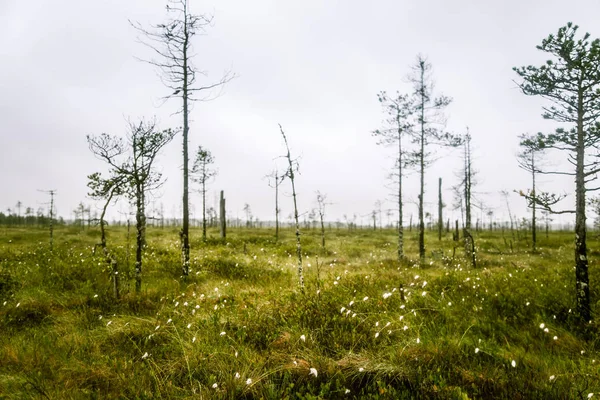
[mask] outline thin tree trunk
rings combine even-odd
[[[114,258],[112,256],[108,250],[106,242],[105,225],[105,220],[104,220],[108,206],[112,200],[114,194],[114,190],[112,190],[109,195],[103,207],[100,219],[101,241],[101,245],[105,259],[111,270],[112,277],[113,283],[113,294],[115,299],[119,299],[120,295],[119,284],[118,267],[117,260]]]
[[[460,240],[459,233],[459,221],[457,220],[455,220],[455,228],[454,237],[454,241],[458,241]]]
[[[144,210],[143,199],[141,194],[143,191],[138,182],[136,190],[136,229],[137,233],[136,238],[136,251],[135,274],[135,288],[136,292],[141,292],[142,274],[142,259],[143,237]]]
[[[443,224],[443,219],[442,210],[443,206],[442,199],[442,179],[440,176],[439,180],[438,201],[438,239],[440,242],[442,238]]]
[[[472,265],[475,269],[476,265],[475,246],[474,239],[471,233],[471,162],[470,141],[468,134],[465,140],[465,195],[464,193],[465,201],[465,225],[463,235],[466,256],[471,259]]]
[[[531,155],[532,177],[532,194],[533,198],[532,213],[532,251],[535,252],[536,250],[537,231],[536,222],[536,200],[535,202],[536,197],[535,176],[535,152],[531,150]]]
[[[205,185],[206,175],[205,175],[202,181],[202,216],[203,214],[202,227],[203,231],[202,236],[203,241],[207,241],[207,236],[206,229],[207,231],[206,216],[206,209],[205,205],[206,201],[205,197],[206,195],[206,187]]]
[[[182,273],[185,278],[189,273],[190,245],[189,240],[189,166],[188,145],[189,129],[188,86],[188,75],[189,71],[188,64],[188,55],[187,55],[189,36],[188,31],[188,19],[187,10],[183,13],[184,17],[184,21],[183,25],[184,29],[183,58],[182,74],[183,82],[182,88],[183,94],[183,172],[183,224],[181,233],[182,247]]]
[[[226,238],[226,201],[224,197],[224,191],[220,190],[220,233],[221,239],[225,240]]]
[[[425,139],[425,123],[424,119],[425,101],[425,87],[424,76],[425,70],[423,62],[421,63],[420,88],[421,103],[420,112],[421,112],[420,119],[421,130],[420,137],[420,155],[419,159],[420,167],[420,176],[419,213],[419,256],[421,265],[425,264],[425,252],[424,233],[425,229],[424,222],[424,161]]]
[[[304,292],[304,282],[302,260],[301,238],[300,229],[299,217],[297,203],[297,197],[295,189],[294,170],[288,143],[283,128],[279,125],[281,133],[283,137],[286,147],[287,153],[286,157],[287,157],[289,165],[289,170],[288,175],[291,181],[294,207],[294,216],[296,228],[296,242],[298,266],[299,286],[301,291]]]
[[[50,233],[50,252],[53,252],[53,222],[54,216],[53,212],[54,196],[54,192],[50,191],[51,196],[50,213],[50,223],[49,227]]]
[[[275,241],[277,242],[279,239],[279,221],[278,214],[279,216],[278,197],[278,192],[279,180],[277,170],[275,172],[275,224]]]
[[[576,164],[576,210],[575,233],[575,258],[576,280],[576,293],[577,307],[580,318],[585,322],[591,321],[590,297],[586,240],[586,232],[585,198],[584,151],[585,147],[584,138],[583,115],[583,96],[580,81],[580,87],[578,99],[577,143]]]
[[[321,236],[322,248],[325,249],[325,231],[324,220],[324,216],[321,212],[320,214],[321,230]]]
[[[398,210],[399,214],[398,221],[398,249],[397,254],[399,263],[404,258],[403,243],[403,208],[402,185],[402,139],[402,134],[400,126],[399,116],[397,117],[398,131],[398,174],[399,178],[398,189]]]

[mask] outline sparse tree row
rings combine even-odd
[[[573,208],[558,210],[556,206],[563,196],[531,189],[525,196],[533,207],[534,204],[551,213],[575,213],[575,287],[577,310],[583,320],[588,322],[591,318],[588,268],[586,214],[586,194],[600,188],[589,185],[600,171],[598,164],[590,159],[600,149],[600,39],[591,40],[588,32],[578,39],[578,26],[570,23],[559,29],[556,35],[550,34],[537,48],[552,57],[543,65],[513,68],[521,79],[519,86],[525,95],[540,96],[550,101],[551,105],[543,108],[543,117],[567,126],[556,129],[553,133],[539,133],[533,138],[527,138],[522,143],[526,148],[541,149],[547,148],[565,152],[574,170],[556,171],[549,168],[540,169],[539,173],[568,175],[573,177],[575,182],[575,204]],[[529,165],[534,172],[537,168],[532,161]]]
[[[531,188],[511,188],[524,197],[531,212],[530,222],[514,219],[508,200],[508,191],[502,191],[510,220],[508,246],[527,230],[531,235],[531,251],[537,252],[539,212],[543,216],[547,233],[552,214],[573,214],[575,218],[575,297],[578,313],[583,321],[591,320],[586,218],[586,205],[592,204],[600,211],[600,200],[589,195],[600,188],[594,182],[600,170],[596,159],[600,146],[600,39],[591,40],[589,34],[578,36],[578,27],[570,23],[545,39],[536,47],[550,58],[544,65],[513,68],[519,79],[517,85],[525,95],[542,97],[550,102],[543,110],[543,118],[553,120],[562,125],[552,133],[521,134],[517,163],[531,178]],[[90,207],[81,202],[73,212],[76,222],[81,230],[98,221],[101,236],[99,244],[111,272],[114,296],[119,297],[119,267],[106,235],[108,208],[120,198],[127,199],[135,209],[136,246],[135,257],[135,289],[141,291],[149,193],[165,182],[155,167],[160,152],[181,130],[182,134],[183,178],[181,231],[181,276],[185,279],[190,273],[190,179],[197,184],[202,200],[202,240],[207,241],[207,227],[219,221],[220,237],[225,240],[227,229],[226,199],[222,190],[218,210],[206,208],[207,187],[216,175],[215,159],[205,145],[198,146],[191,170],[189,166],[190,104],[194,101],[206,101],[219,95],[214,92],[234,77],[228,71],[216,82],[203,85],[197,79],[203,73],[192,64],[192,37],[203,33],[213,19],[202,15],[189,14],[187,0],[169,0],[167,10],[171,18],[147,29],[136,23],[131,23],[142,35],[141,42],[152,49],[157,58],[145,61],[158,69],[169,94],[163,100],[177,98],[181,103],[182,128],[159,130],[155,121],[130,122],[126,138],[105,134],[87,136],[89,148],[95,156],[106,163],[108,174],[96,172],[88,176],[89,197],[102,202],[100,214],[92,216]],[[454,210],[460,210],[461,220],[447,221],[445,230],[448,235],[453,225],[455,249],[461,244],[465,258],[473,268],[478,267],[475,238],[489,221],[489,230],[495,229],[494,210],[476,196],[476,172],[473,167],[473,138],[468,129],[463,135],[447,131],[445,111],[452,101],[450,97],[434,93],[432,66],[424,56],[418,55],[408,74],[409,88],[389,94],[385,89],[376,95],[384,115],[381,127],[371,132],[378,144],[393,150],[394,208],[387,211],[388,226],[397,229],[397,247],[394,254],[399,264],[406,261],[406,236],[405,232],[406,196],[403,187],[408,172],[415,172],[418,180],[416,236],[420,267],[426,266],[425,228],[436,229],[439,243],[445,239],[442,191],[442,178],[437,177],[437,214],[425,210],[426,181],[426,170],[437,160],[434,156],[438,150],[448,154],[460,153],[461,163],[456,182],[446,183],[454,191]],[[275,242],[280,240],[280,193],[283,182],[290,182],[293,212],[288,218],[295,231],[298,282],[300,290],[304,292],[301,216],[306,229],[319,229],[322,251],[326,252],[326,215],[327,195],[317,191],[315,208],[303,215],[299,210],[298,161],[292,158],[288,137],[280,124],[279,130],[285,146],[285,170],[280,172],[276,169],[266,177],[275,193]],[[53,190],[49,216],[42,210],[37,212],[19,202],[5,213],[0,212],[0,225],[49,225],[52,244],[52,224],[61,222],[55,218]],[[575,180],[575,198],[573,207],[559,208],[567,195],[539,190],[539,175],[565,175]],[[383,229],[384,202],[378,200],[372,212],[344,217],[346,227],[351,230],[361,226]],[[573,168],[556,170],[543,161],[550,151],[564,153]],[[248,229],[260,226],[260,221],[246,202],[241,220]],[[413,232],[413,214],[408,217],[408,231]],[[389,221],[398,212],[395,225]]]
[[[600,187],[590,187],[600,169],[592,159],[591,153],[600,150],[600,39],[591,40],[587,33],[581,38],[577,37],[578,27],[570,23],[559,29],[556,35],[549,35],[537,48],[553,57],[543,65],[514,68],[521,80],[518,84],[524,94],[539,96],[549,100],[553,104],[543,108],[543,117],[568,125],[548,134],[521,135],[521,152],[518,156],[519,166],[531,174],[532,186],[526,192],[519,190],[520,194],[525,197],[531,210],[531,236],[532,250],[536,252],[537,234],[537,207],[544,211],[547,225],[551,213],[575,213],[575,251],[576,299],[578,314],[585,321],[591,320],[586,231],[586,193],[598,190]],[[466,254],[475,268],[476,264],[475,243],[471,228],[472,180],[472,151],[470,134],[460,137],[444,131],[444,119],[441,112],[451,102],[450,98],[442,96],[434,99],[430,65],[424,57],[418,56],[409,79],[414,89],[413,93],[391,97],[384,91],[377,95],[386,115],[386,127],[373,132],[381,144],[397,144],[396,156],[398,185],[398,260],[403,258],[402,187],[403,167],[416,167],[419,174],[420,188],[418,199],[419,257],[423,266],[425,259],[424,222],[424,209],[425,169],[432,161],[427,150],[433,143],[454,147],[462,145],[464,150],[464,168],[461,180],[455,191],[463,217],[463,236]],[[560,210],[555,207],[566,195],[544,192],[536,189],[536,174],[558,174],[572,176],[575,181],[575,208]],[[547,148],[567,152],[569,161],[574,167],[574,171],[556,171],[542,166],[542,158]],[[410,137],[413,147],[408,150],[401,145],[403,135]],[[440,193],[439,206],[438,234],[441,239],[442,203]],[[478,231],[483,224],[482,217],[475,227]],[[491,229],[493,211],[488,208]],[[482,201],[479,206],[483,215],[485,207]],[[509,208],[512,234],[512,215]],[[455,238],[459,239],[457,228]]]

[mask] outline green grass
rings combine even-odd
[[[217,231],[209,231],[210,240],[203,244],[198,231],[192,232],[191,275],[182,281],[177,228],[149,228],[144,261],[142,293],[135,294],[132,282],[133,248],[128,261],[125,228],[110,228],[108,243],[118,259],[123,285],[121,300],[112,299],[108,266],[92,249],[98,238],[98,230],[82,231],[75,227],[56,230],[54,252],[50,254],[45,230],[13,228],[0,230],[0,399],[42,398],[61,399],[100,398],[139,399],[151,398],[298,399],[338,398],[425,399],[570,399],[600,397],[600,325],[597,320],[581,324],[574,314],[573,233],[555,232],[539,240],[539,251],[532,255],[526,238],[514,242],[508,233],[483,232],[476,238],[480,268],[469,268],[459,245],[455,252],[449,234],[440,243],[433,233],[427,235],[427,266],[419,268],[415,232],[407,232],[407,261],[397,264],[394,231],[328,230],[326,250],[321,249],[318,231],[302,232],[306,286],[304,295],[297,288],[294,232],[284,230],[279,244],[274,242],[272,230],[231,229],[226,243],[216,239]],[[589,240],[591,292],[594,316],[599,312],[598,241]]]

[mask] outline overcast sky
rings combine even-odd
[[[274,193],[263,177],[274,168],[284,151],[277,124],[281,123],[288,135],[293,155],[301,157],[297,186],[301,212],[314,207],[316,189],[329,196],[328,220],[371,213],[377,200],[386,201],[384,208],[395,208],[387,176],[393,165],[393,151],[378,146],[370,132],[382,126],[383,116],[376,95],[380,90],[408,92],[412,89],[405,79],[418,53],[426,55],[433,66],[437,92],[455,99],[447,111],[447,130],[463,134],[467,125],[473,137],[474,165],[479,172],[478,197],[501,219],[507,212],[499,190],[528,189],[530,177],[516,166],[519,133],[549,131],[556,126],[540,117],[543,100],[525,96],[516,88],[514,66],[542,63],[547,57],[535,48],[548,35],[570,20],[598,38],[600,3],[596,0],[507,0],[503,1],[445,0],[386,0],[367,2],[352,0],[307,0],[300,2],[268,0],[191,0],[191,12],[214,14],[214,23],[205,36],[195,37],[196,67],[207,72],[206,84],[218,80],[224,71],[231,69],[238,75],[215,101],[195,104],[191,115],[190,150],[201,144],[212,151],[220,174],[210,185],[208,206],[212,205],[218,190],[225,190],[229,216],[242,216],[245,202],[259,219],[273,219]],[[129,19],[145,25],[166,19],[165,0],[92,1],[58,0],[0,0],[0,208],[5,211],[20,202],[37,210],[49,197],[37,189],[57,189],[56,206],[60,215],[69,218],[78,202],[92,203],[87,197],[86,175],[106,169],[102,162],[94,158],[87,147],[86,134],[126,134],[126,118],[157,117],[162,128],[181,126],[180,117],[171,115],[181,106],[177,99],[162,105],[159,97],[169,94],[152,67],[135,59],[150,57],[149,51],[136,41],[137,33],[128,23]],[[159,158],[160,169],[168,179],[154,201],[163,204],[167,214],[180,214],[182,190],[181,165],[181,137],[176,137]],[[457,183],[456,172],[460,164],[459,153],[442,150],[436,163],[426,171],[426,210],[436,215],[437,179],[442,176],[447,213],[452,216],[450,186]],[[541,189],[572,192],[571,181],[542,177]],[[411,173],[405,182],[406,201],[417,201],[418,175]],[[523,200],[511,193],[513,212],[523,217],[528,214]],[[285,220],[291,211],[291,197],[282,198],[282,215]],[[197,218],[201,209],[199,194],[191,195]],[[416,216],[416,205],[407,204],[406,220],[411,213]],[[560,163],[565,155],[558,155],[552,162]]]

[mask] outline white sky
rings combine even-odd
[[[316,189],[328,195],[330,220],[342,219],[342,215],[368,215],[378,199],[387,200],[384,208],[395,208],[385,179],[393,164],[392,152],[377,145],[370,132],[380,127],[383,116],[376,95],[380,90],[407,92],[411,89],[405,78],[418,53],[426,54],[433,66],[437,91],[455,99],[447,111],[449,131],[462,133],[468,124],[473,137],[475,167],[479,172],[479,196],[499,219],[507,214],[499,191],[529,188],[528,174],[518,168],[515,160],[519,133],[552,130],[556,125],[540,118],[542,100],[522,95],[513,80],[518,78],[511,67],[542,63],[546,58],[535,46],[570,20],[597,38],[600,1],[512,0],[500,1],[448,0],[382,0],[369,3],[353,0],[287,2],[271,0],[191,1],[191,12],[214,14],[214,27],[194,42],[196,67],[208,72],[208,83],[219,78],[227,68],[239,75],[216,101],[195,104],[191,116],[190,151],[201,144],[212,151],[220,174],[210,186],[209,206],[218,190],[225,189],[229,216],[243,216],[243,204],[249,203],[256,217],[273,220],[274,194],[263,177],[273,169],[283,147],[277,124],[282,123],[290,141],[293,155],[300,156],[301,173],[297,181],[300,209],[306,211],[315,206]],[[136,41],[137,34],[127,19],[145,24],[162,22],[166,16],[164,0],[93,1],[57,0],[0,0],[0,209],[14,208],[18,200],[36,209],[48,200],[38,189],[56,189],[58,214],[69,218],[79,201],[87,202],[86,175],[106,168],[88,150],[85,134],[125,134],[125,119],[157,116],[162,128],[180,126],[179,117],[171,115],[180,105],[175,99],[160,107],[159,97],[169,94],[152,67],[133,58],[148,58],[150,52]],[[168,179],[155,204],[164,203],[167,214],[179,215],[181,194],[181,136],[176,137],[159,159],[161,170]],[[445,189],[457,183],[458,153],[443,152],[435,165],[426,171],[426,209],[436,216],[437,178],[442,176]],[[544,176],[541,189],[571,193],[572,182]],[[417,201],[418,185],[416,173],[406,179],[407,200]],[[523,200],[514,194],[510,196],[514,214],[528,215]],[[282,198],[282,215],[285,220],[291,211],[291,198]],[[197,217],[202,207],[198,194],[192,196]],[[405,213],[416,215],[416,206],[409,204]],[[446,190],[445,202],[451,205],[451,194]]]

